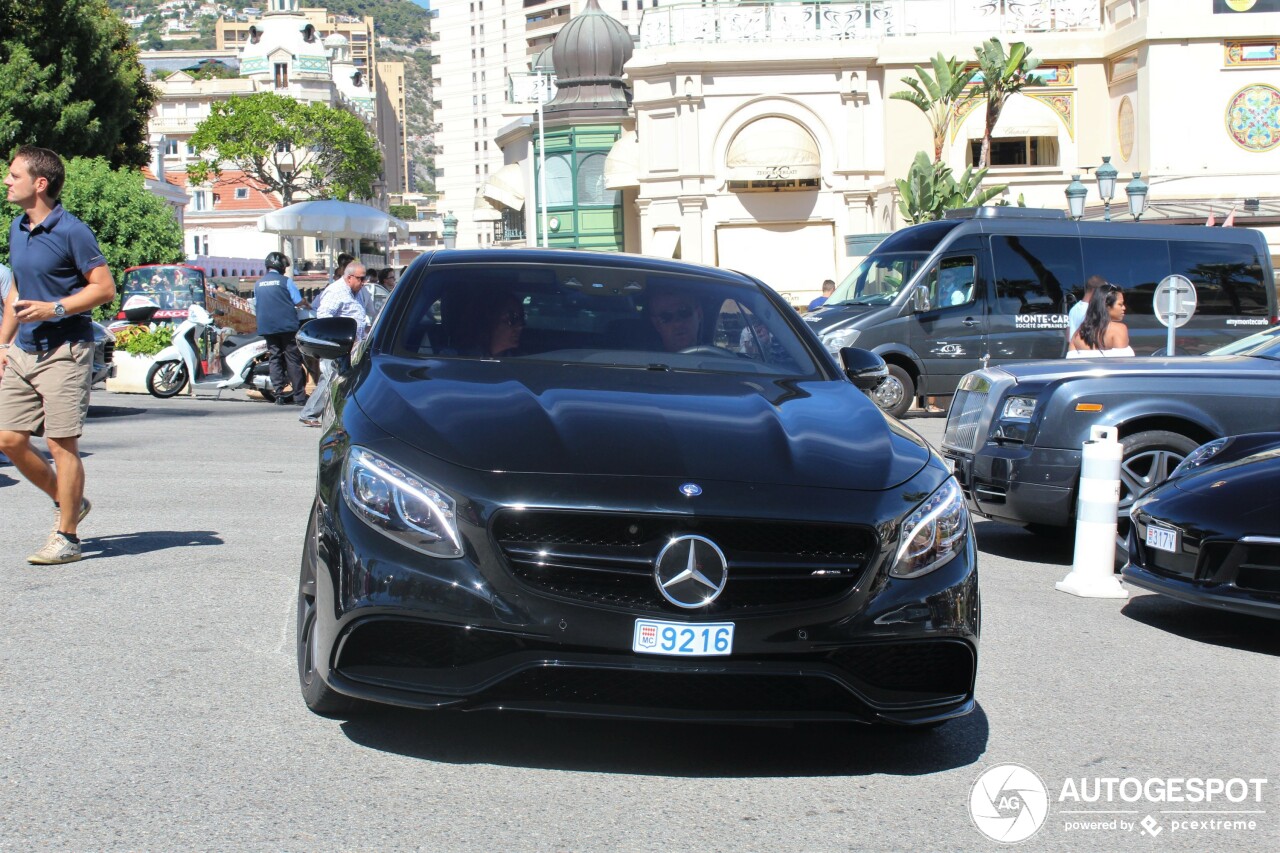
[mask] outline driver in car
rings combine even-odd
[[[668,352],[677,352],[698,345],[703,316],[701,308],[692,295],[677,291],[656,291],[649,296],[647,313],[651,322],[661,338],[664,348]]]

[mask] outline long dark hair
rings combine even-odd
[[[1104,343],[1110,322],[1109,309],[1114,306],[1121,291],[1119,286],[1109,283],[1104,283],[1098,287],[1089,303],[1085,317],[1079,329],[1079,333],[1084,343],[1091,349],[1100,350],[1104,348]]]

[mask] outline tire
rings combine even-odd
[[[299,586],[297,613],[297,657],[301,692],[305,703],[312,712],[325,717],[353,717],[365,704],[335,691],[326,684],[316,670],[315,661],[318,643],[315,629],[317,618],[315,562],[308,553],[303,557]],[[315,530],[313,519],[308,529],[307,550],[313,549]]]
[[[173,397],[179,393],[187,386],[188,376],[185,365],[179,361],[167,361],[153,364],[147,374],[145,382],[148,392],[158,398],[165,399]]]
[[[881,410],[896,418],[902,417],[910,407],[916,392],[915,384],[906,370],[895,364],[887,364],[888,376],[870,395]]]
[[[1161,430],[1153,430],[1134,434],[1121,439],[1122,455],[1120,478],[1120,497],[1117,520],[1117,560],[1127,560],[1127,540],[1130,526],[1129,511],[1136,499],[1168,478],[1174,468],[1201,443],[1176,432]]]

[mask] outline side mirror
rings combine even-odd
[[[884,360],[878,355],[868,350],[855,347],[842,347],[839,352],[840,360],[846,375],[856,387],[869,394],[888,378],[888,369]]]
[[[311,320],[302,325],[297,334],[296,340],[300,350],[306,355],[321,359],[337,360],[347,358],[356,342],[357,336],[357,327],[355,319],[348,317],[330,317]]]
[[[911,294],[911,302],[914,313],[922,313],[930,310],[927,290],[923,287],[916,287]]]

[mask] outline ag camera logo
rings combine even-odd
[[[1001,764],[982,772],[972,788],[969,804],[971,817],[977,829],[991,840],[1004,843],[1017,843],[1032,837],[1044,824],[1048,813],[1049,798],[1046,786],[1037,774],[1025,767],[1015,764]]]

